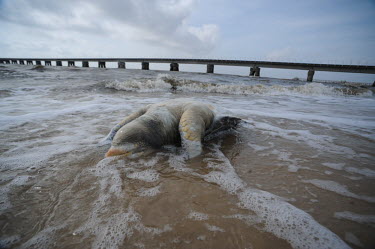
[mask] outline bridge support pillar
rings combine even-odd
[[[125,62],[121,61],[119,61],[118,64],[118,68],[126,69],[126,65]]]
[[[214,64],[207,64],[207,71],[205,72],[210,73],[214,73]]]
[[[24,65],[25,65],[25,61],[23,60],[19,60],[19,64]]]
[[[255,76],[258,77],[260,76],[260,69],[261,68],[257,67],[255,69]]]
[[[82,67],[89,67],[89,61],[82,61]]]
[[[41,65],[41,61],[36,61],[36,65]]]
[[[45,61],[45,66],[52,66],[52,65],[51,61]]]
[[[252,67],[250,68],[250,72],[249,76],[254,76],[255,74],[255,72],[254,67]]]
[[[62,66],[62,61],[56,61],[56,66]]]
[[[142,62],[142,70],[149,70],[149,62]]]
[[[75,65],[75,61],[68,61],[68,67],[74,67]]]
[[[312,82],[313,81],[313,77],[315,72],[314,70],[309,70],[308,73],[307,78],[307,82]]]
[[[17,61],[18,60],[12,60],[12,64],[18,64]]]
[[[33,61],[29,60],[27,60],[27,65],[33,65]]]
[[[255,76],[259,77],[260,75],[260,68],[256,66],[250,68],[250,72],[249,76]]]
[[[101,68],[106,68],[106,65],[105,61],[99,61],[98,63],[98,67]]]
[[[177,63],[171,63],[170,66],[170,71],[179,71],[179,64]]]
[[[10,61],[8,60],[5,61],[6,64],[10,64]]]

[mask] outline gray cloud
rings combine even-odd
[[[194,0],[160,0],[150,1],[128,0],[69,0],[59,1],[37,0],[2,0],[0,8],[0,21],[22,25],[29,28],[35,28],[47,31],[52,37],[54,32],[62,34],[67,40],[71,32],[71,37],[76,36],[78,32],[82,34],[87,33],[121,39],[150,43],[160,47],[179,49],[192,54],[207,53],[213,49],[216,43],[219,32],[218,26],[213,24],[204,24],[200,26],[190,26],[187,21],[193,10],[195,4]]]

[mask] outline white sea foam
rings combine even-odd
[[[293,154],[290,152],[284,151],[280,151],[275,149],[271,151],[270,154],[274,154],[277,155],[278,159],[281,162],[277,164],[282,166],[282,165],[286,164],[284,162],[286,162],[287,167],[288,165],[288,171],[291,172],[296,172],[300,169],[302,168],[307,169],[311,169],[307,167],[303,167],[299,165],[299,161],[301,161],[297,158],[293,158]]]
[[[11,236],[8,236],[10,237],[4,236],[0,236],[0,247],[3,248],[10,248],[12,244],[14,244],[18,242],[21,238],[20,239],[20,235],[15,235]]]
[[[53,247],[54,243],[53,244],[53,239],[55,236],[56,231],[60,230],[64,227],[63,225],[59,225],[59,226],[52,227],[48,227],[40,231],[20,246],[18,247],[22,249],[35,248],[49,248]]]
[[[215,232],[225,232],[225,230],[219,227],[212,225],[211,225],[207,223],[205,223],[206,228],[210,231]]]
[[[191,211],[187,217],[190,219],[198,221],[207,220],[208,220],[209,216],[206,214],[194,211]]]
[[[202,93],[217,93],[222,94],[245,95],[259,94],[262,95],[298,95],[321,96],[342,96],[346,94],[361,95],[371,96],[371,91],[363,90],[349,90],[345,88],[337,88],[319,83],[306,83],[302,85],[291,85],[273,84],[269,85],[261,84],[254,84],[250,85],[236,82],[236,84],[222,84],[206,82],[202,82],[182,79],[166,74],[158,74],[156,78],[150,79],[136,79],[121,81],[118,80],[106,82],[105,87],[119,90],[139,92],[151,92],[176,91]]]
[[[130,167],[137,168],[151,168],[157,164],[159,162],[160,158],[158,155],[155,156],[148,159],[141,158],[135,161],[128,161],[127,163]]]
[[[212,171],[209,173],[203,176],[205,180],[205,181],[215,183],[219,185],[222,188],[229,192],[229,193],[234,194],[238,192],[244,185],[244,184],[238,177],[234,171],[223,169]],[[211,163],[211,167],[219,166],[218,165],[212,166],[212,164]]]
[[[342,185],[336,182],[328,180],[310,179],[312,180],[304,180],[301,182],[310,183],[314,185],[319,188],[326,190],[331,191],[343,196],[349,197],[366,201],[371,203],[375,203],[375,197],[360,195],[350,192],[345,185]]]
[[[322,84],[318,83],[312,83],[306,84],[302,86],[287,86],[273,85],[269,86],[261,84],[254,85],[234,84],[230,85],[224,84],[215,84],[203,83],[199,84],[195,83],[186,83],[176,88],[185,92],[195,92],[228,94],[239,95],[250,95],[254,94],[265,95],[294,95],[298,94],[305,95],[323,95],[342,96],[343,92],[332,87],[326,86]]]
[[[1,187],[0,196],[0,204],[1,202],[0,209],[0,214],[1,214],[6,210],[12,207],[12,205],[9,200],[9,194],[12,190],[13,188],[24,185],[31,177],[23,175],[19,175],[21,176],[16,176],[8,183],[7,183]]]
[[[91,171],[95,176],[99,178],[99,183],[100,187],[97,200],[94,203],[93,209],[88,220],[75,230],[74,234],[89,234],[94,235],[94,240],[91,246],[93,248],[118,248],[122,246],[126,238],[130,236],[136,231],[143,233],[148,233],[152,235],[157,235],[172,230],[171,226],[167,224],[162,228],[146,227],[141,222],[141,215],[135,211],[131,205],[127,204],[127,199],[122,186],[123,179],[121,177],[121,172],[125,172],[128,176],[145,181],[153,181],[160,176],[154,170],[150,169],[138,172],[129,173],[134,168],[124,168],[124,161],[117,160],[113,158],[105,158],[98,163]],[[119,205],[115,209],[108,203],[113,203]],[[157,186],[150,192],[158,192]]]
[[[338,219],[344,219],[349,220],[362,224],[367,224],[372,226],[375,227],[375,215],[364,215],[351,212],[347,211],[342,211],[344,212],[335,212],[334,217]]]
[[[236,194],[240,190],[246,185],[238,176],[236,173],[227,157],[225,157],[219,149],[219,145],[213,145],[213,152],[209,154],[211,157],[204,160],[207,162],[207,166],[213,170],[207,174],[203,175],[204,180],[208,182],[212,182],[218,184],[222,188],[223,188],[228,192],[232,194]]]
[[[249,226],[253,226],[257,224],[262,222],[262,217],[260,217],[256,215],[239,214],[235,214],[233,215],[227,215],[222,217],[225,218],[232,218],[241,220],[247,224]]]
[[[149,197],[158,195],[160,192],[160,186],[155,186],[157,187],[149,188],[143,188],[138,191],[138,195],[140,196],[147,197],[145,196]]]
[[[308,123],[320,127],[325,130],[338,129],[375,141],[374,131],[375,127],[375,119],[372,114],[375,110],[372,106],[374,106],[374,100],[371,98],[367,99],[359,98],[346,98],[342,99],[333,97],[293,97],[292,101],[288,98],[280,96],[276,96],[271,100],[266,97],[254,97],[250,99],[237,98],[235,106],[231,98],[223,98],[220,102],[220,106],[225,106],[228,110],[241,117],[247,117],[250,125],[256,128],[255,125],[261,120],[265,123],[261,118],[267,118],[273,120],[284,120],[298,122],[299,124]],[[278,111],[269,111],[275,107]],[[325,109],[327,105],[331,108],[328,110]],[[215,102],[215,97],[211,99]],[[364,113],[368,117],[363,117]]]
[[[2,109],[2,113],[0,115],[1,130],[14,126],[23,124],[27,122],[43,122],[46,120],[51,120],[63,115],[73,117],[69,115],[76,115],[77,118],[84,113],[88,113],[95,114],[99,112],[107,112],[111,109],[113,112],[113,105],[109,105],[105,103],[100,103],[98,99],[94,99],[86,103],[82,102],[77,103],[73,101],[72,102],[64,103],[61,101],[55,101],[59,103],[54,104],[53,101],[42,99],[44,98],[36,99],[21,99],[18,95],[13,101],[8,99],[6,102],[1,105]],[[15,104],[19,106],[18,102],[26,106],[21,106],[22,110],[25,110],[15,115],[13,113]],[[32,95],[33,98],[37,97]],[[44,102],[48,101],[47,104]]]
[[[249,126],[251,126],[265,134],[268,134],[272,136],[279,137],[293,141],[299,142],[303,142],[313,148],[319,151],[329,151],[333,153],[341,154],[351,158],[356,154],[351,148],[335,144],[334,141],[334,137],[329,136],[325,135],[319,135],[311,133],[311,131],[307,130],[295,130],[283,129],[279,127],[266,123],[262,122],[256,122]]]
[[[342,170],[345,165],[345,163],[333,163],[325,162],[327,163],[322,163],[322,165],[323,165],[330,168],[337,170]]]
[[[375,178],[375,171],[367,168],[361,168],[349,167],[345,167],[345,171],[358,174],[365,176],[369,178]]]
[[[138,172],[128,173],[127,176],[128,178],[140,180],[147,182],[154,182],[158,180],[159,179],[159,175],[156,170],[151,169],[147,169],[149,170],[146,170]]]
[[[3,152],[0,159],[2,187],[0,191],[2,207],[11,210],[7,193],[13,191],[14,187],[29,184],[27,176],[19,176],[15,171],[30,172],[37,172],[39,166],[49,162],[53,170],[67,161],[79,158],[78,154],[87,155],[86,151],[96,149],[92,144],[111,128],[112,124],[122,119],[122,116],[141,106],[173,97],[172,93],[154,97],[150,94],[139,97],[133,92],[170,92],[172,84],[177,84],[177,91],[186,92],[223,93],[227,96],[205,94],[206,99],[247,119],[254,118],[252,129],[260,130],[264,134],[299,143],[306,143],[324,155],[338,154],[349,157],[364,158],[372,161],[371,151],[364,148],[358,149],[354,146],[348,148],[335,142],[335,136],[312,133],[308,124],[318,125],[330,133],[330,129],[368,138],[371,142],[374,138],[374,100],[363,96],[355,97],[341,97],[347,94],[330,86],[309,84],[298,86],[282,85],[274,87],[271,79],[269,86],[259,81],[252,85],[242,82],[237,86],[222,85],[203,82],[182,81],[174,78],[164,79],[159,75],[160,84],[151,81],[147,87],[147,79],[133,85],[122,80],[112,86],[107,82],[107,88],[129,88],[132,93],[128,94],[108,95],[100,93],[100,89],[90,92],[85,92],[74,101],[69,98],[79,90],[57,89],[58,97],[50,90],[51,86],[33,86],[34,81],[25,81],[25,89],[15,88],[12,82],[8,83],[12,93],[0,102],[0,128],[2,145],[9,145],[9,150]],[[210,172],[206,175],[197,174],[195,170],[186,166],[183,155],[170,155],[168,160],[172,169],[197,176],[209,182],[216,184],[226,191],[238,197],[240,207],[253,211],[255,215],[234,215],[230,218],[240,219],[250,226],[260,223],[266,224],[264,230],[288,241],[294,248],[323,248],[331,246],[335,248],[343,248],[347,247],[338,237],[314,221],[312,217],[280,198],[269,193],[247,187],[245,182],[239,177],[230,162],[219,150],[207,156],[214,159],[207,161]],[[125,202],[111,210],[111,202],[126,200],[127,194],[123,189],[123,175],[133,179],[152,182],[159,179],[158,173],[152,169],[159,161],[157,156],[149,160],[123,161],[107,158],[96,165],[92,172],[99,185],[98,198],[93,205],[89,218],[82,223],[75,233],[92,239],[92,248],[107,247],[120,247],[125,239],[132,234],[135,230],[155,234],[171,230],[171,226],[152,229],[142,225],[140,216]],[[46,227],[22,246],[50,248],[55,239],[54,234],[60,227]],[[298,170],[300,159],[270,143],[263,146],[248,145],[262,153],[274,152],[278,153],[283,152],[278,159],[279,163],[292,164],[291,170]],[[358,165],[323,165],[372,178],[375,174],[370,167],[364,168],[359,160]],[[289,130],[267,123],[266,118],[277,120],[287,119],[301,122],[299,129]],[[336,218],[352,220],[367,225],[374,217],[340,212],[335,214]],[[351,193],[346,186],[333,184],[329,189],[337,187],[339,192],[373,201],[373,197],[363,196]],[[29,139],[15,139],[18,134],[11,138],[7,135],[23,129],[24,123]],[[161,190],[156,187],[149,189],[144,188],[138,194],[152,195]],[[50,137],[44,135],[43,129],[61,132]],[[53,158],[64,153],[70,153],[65,157]],[[28,122],[41,125],[37,127],[28,125]],[[237,95],[252,95],[251,98]],[[328,183],[314,182],[323,185]],[[75,84],[80,84],[79,79]]]
[[[186,155],[181,153],[181,154],[174,153],[173,156],[169,156],[172,154],[169,154],[168,162],[171,168],[172,168],[177,171],[188,172],[192,172],[192,169],[186,167],[186,165],[185,161],[187,157]]]
[[[272,233],[277,236],[286,240],[295,248],[349,248],[339,237],[331,232],[326,228],[319,224],[308,214],[275,196],[269,193],[262,191],[258,191],[251,189],[246,189],[239,195],[240,201],[240,207],[246,208],[255,212],[262,220],[265,225],[264,230]]]
[[[165,232],[171,231],[174,229],[168,224],[164,225],[164,227],[163,228],[147,227],[142,224],[143,223],[138,222],[133,226],[135,230],[139,230],[137,231],[148,233],[154,235],[159,235]]]
[[[166,83],[163,79],[164,75],[157,75],[159,76],[155,79],[141,79],[121,81],[117,81],[117,80],[105,83],[105,87],[109,88],[113,88],[117,90],[131,91],[138,92],[161,92],[170,90],[171,86],[170,84]]]
[[[206,236],[205,235],[201,235],[197,237],[197,240],[202,240],[202,241],[206,240]]]
[[[350,167],[346,167],[345,164],[346,163],[330,163],[326,162],[328,163],[322,163],[322,165],[323,165],[330,168],[338,170],[343,170],[350,173],[353,173],[365,176],[369,178],[375,178],[375,171],[367,168]]]
[[[125,238],[133,233],[133,227],[129,224],[133,222],[139,221],[140,216],[131,209],[127,212],[123,213],[114,214],[107,218],[105,224],[96,229],[96,234],[95,239],[93,243],[93,248],[118,248],[123,242]]]
[[[248,145],[254,149],[254,151],[259,152],[257,151],[262,151],[273,148],[274,146],[273,142],[272,144],[271,142],[270,146],[261,146],[257,144],[251,143],[249,141]]]
[[[227,158],[216,148],[212,154],[213,160],[208,160],[209,167],[214,170],[210,173],[205,175],[194,174],[210,182],[214,182],[229,193],[237,195],[239,199],[239,207],[253,211],[262,221],[265,225],[263,229],[268,232],[272,233],[278,237],[286,240],[295,248],[349,248],[339,237],[315,221],[310,215],[288,203],[279,197],[267,192],[246,187],[246,185],[238,176]]]
[[[345,240],[359,247],[363,247],[363,245],[360,241],[354,234],[350,232],[346,232],[345,235]]]

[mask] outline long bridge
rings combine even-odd
[[[45,66],[52,66],[52,61],[54,61],[56,66],[62,66],[62,61],[67,61],[68,66],[75,66],[75,62],[82,62],[82,67],[89,67],[89,62],[97,62],[99,68],[106,68],[106,62],[118,62],[118,68],[125,69],[126,67],[126,62],[140,62],[142,70],[149,70],[149,63],[170,63],[170,71],[179,71],[179,64],[200,64],[207,65],[207,73],[214,73],[214,65],[227,66],[233,66],[250,67],[249,76],[260,76],[260,69],[263,68],[291,69],[296,70],[307,70],[307,81],[311,82],[313,79],[315,71],[343,72],[354,73],[375,74],[375,66],[359,65],[322,64],[306,63],[277,62],[265,61],[233,60],[200,59],[188,59],[166,58],[0,58],[0,63],[7,64],[35,65],[42,65],[43,60]]]

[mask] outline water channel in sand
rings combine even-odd
[[[0,68],[0,235],[0,248],[253,248],[374,248],[375,216],[374,165],[375,99],[370,90],[334,84],[309,83],[272,79],[186,73],[168,73],[134,70],[62,68],[47,68],[38,72],[27,66],[9,65]],[[134,110],[148,104],[181,97],[190,98],[211,103],[224,113],[247,120],[236,131],[204,142],[204,154],[194,159],[185,161],[183,151],[177,146],[169,146],[144,158],[130,160],[122,157],[103,158],[108,146],[98,146],[99,142],[117,122]],[[177,86],[177,90],[171,90],[171,84]]]

